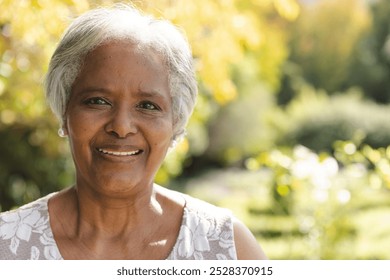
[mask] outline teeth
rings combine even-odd
[[[99,148],[98,150],[103,153],[106,154],[118,156],[129,156],[134,155],[140,152],[139,151],[139,150],[128,152],[121,152],[109,151],[102,149]]]

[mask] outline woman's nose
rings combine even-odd
[[[136,119],[128,108],[119,108],[117,109],[112,111],[112,113],[105,128],[107,133],[112,134],[119,138],[126,138],[129,134],[133,134],[137,133],[138,129]]]

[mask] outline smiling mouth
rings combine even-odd
[[[98,151],[104,154],[116,156],[131,156],[140,154],[142,151],[143,150],[126,151],[115,151],[107,150],[100,148],[99,147]]]

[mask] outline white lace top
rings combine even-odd
[[[182,222],[179,234],[175,244],[170,254],[167,259],[172,260],[185,259],[194,260],[210,259],[208,260],[218,260],[237,259],[233,233],[232,217],[230,212],[189,196],[185,195],[186,203],[184,208]],[[51,229],[49,220],[48,203],[49,198],[55,194],[52,194],[25,205],[18,209],[0,214],[0,259],[36,259],[59,260],[63,259],[58,248]]]

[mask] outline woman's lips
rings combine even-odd
[[[116,156],[131,156],[139,154],[143,151],[142,150],[138,150],[122,151],[116,151],[107,149],[99,148],[97,150],[102,153],[104,154]]]

